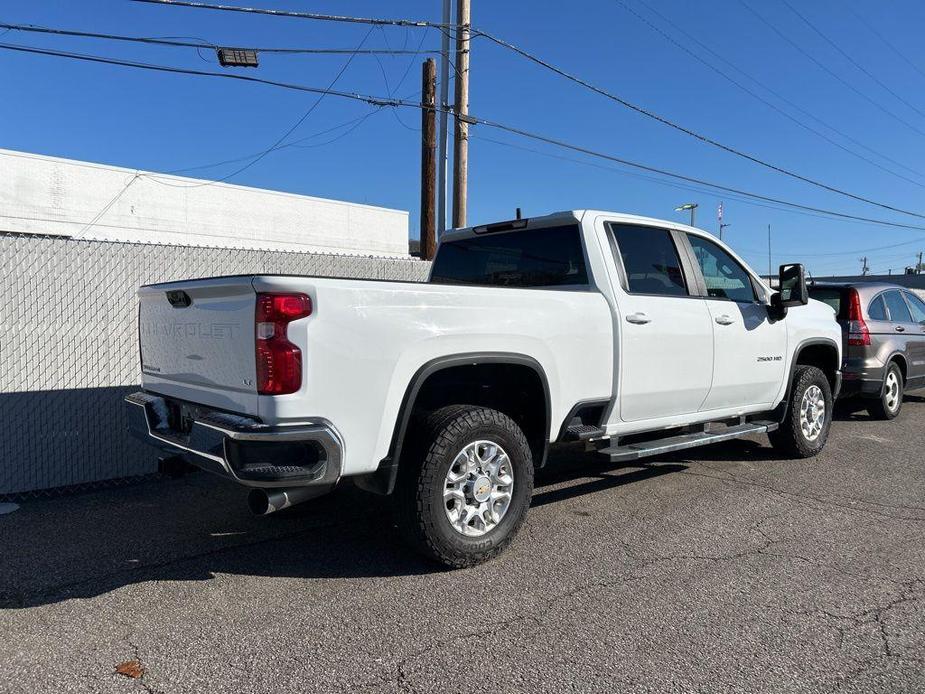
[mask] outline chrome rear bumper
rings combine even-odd
[[[333,487],[341,476],[343,445],[340,437],[329,422],[322,420],[282,425],[267,425],[254,418],[220,412],[167,398],[147,391],[137,391],[125,397],[129,412],[129,429],[132,434],[150,444],[176,454],[181,454],[191,463],[203,469],[229,478],[247,487],[262,488]]]

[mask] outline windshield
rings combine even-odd
[[[432,269],[430,283],[518,287],[538,287],[588,285],[588,278],[578,224],[489,234],[440,244]]]

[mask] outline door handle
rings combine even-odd
[[[626,316],[626,320],[631,323],[636,324],[645,324],[650,323],[651,319],[647,317],[645,313],[639,312],[634,314],[630,314]]]
[[[730,325],[735,322],[733,318],[728,315],[724,314],[715,318],[715,322],[721,325]]]
[[[895,331],[900,332],[905,332],[905,328],[902,326],[895,326],[894,329]]]

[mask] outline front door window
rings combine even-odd
[[[749,273],[723,249],[708,239],[699,236],[689,235],[689,239],[702,272],[709,297],[742,302],[750,302],[755,301],[755,293]]]

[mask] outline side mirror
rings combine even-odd
[[[801,264],[780,265],[779,272],[779,305],[784,308],[795,306],[806,305],[809,299],[805,275],[805,267]]]
[[[802,264],[780,265],[778,283],[779,291],[773,293],[770,297],[769,315],[775,320],[781,320],[785,318],[789,307],[807,304],[809,299],[805,276],[805,270]]]

